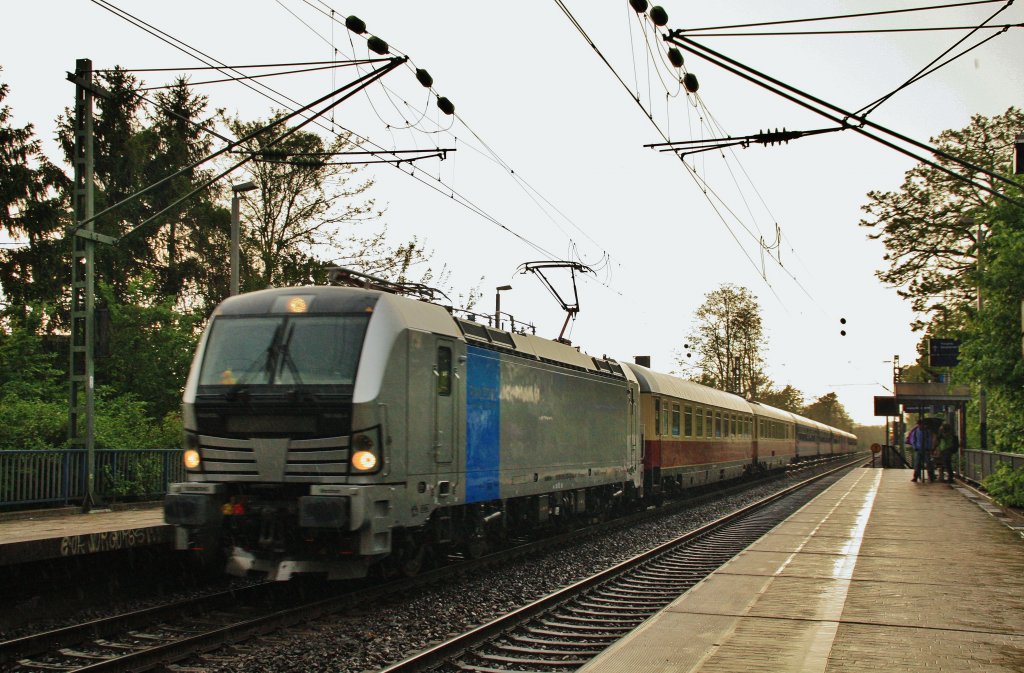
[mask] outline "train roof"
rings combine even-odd
[[[466,343],[519,354],[530,359],[562,364],[578,369],[633,379],[617,362],[588,355],[570,345],[536,336],[498,330],[483,324],[454,317],[449,309],[434,303],[402,296],[382,290],[333,286],[304,286],[256,291],[225,299],[215,310],[214,315],[255,315],[296,312],[288,306],[292,297],[303,300],[303,312],[312,314],[369,313],[385,314],[396,330],[401,327],[422,330],[462,340]]]
[[[750,405],[755,415],[778,420],[782,420],[788,422],[794,422],[798,417],[790,412],[785,410],[779,409],[759,402],[753,401]]]
[[[635,374],[640,384],[641,391],[675,397],[700,404],[704,404],[747,413],[751,413],[751,406],[741,397],[669,375],[661,373],[633,363],[623,363]]]

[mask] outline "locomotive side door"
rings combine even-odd
[[[439,474],[453,470],[452,464],[456,439],[455,412],[455,403],[458,389],[455,372],[456,367],[454,342],[449,339],[438,338],[437,343],[434,370],[435,377],[433,446]]]

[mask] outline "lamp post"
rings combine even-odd
[[[502,291],[508,291],[512,290],[512,285],[504,285],[502,286],[496,287],[495,306],[495,316],[494,325],[496,329],[501,329],[501,323],[500,316],[501,312],[500,305],[500,297]]]
[[[240,252],[239,248],[240,208],[241,193],[257,190],[257,186],[252,180],[232,186],[231,227],[230,262],[231,273],[230,288],[230,296],[239,295],[239,280]]]

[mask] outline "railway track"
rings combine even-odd
[[[576,539],[596,534],[596,527],[510,548],[479,560],[443,567],[415,578],[364,588],[332,587],[324,597],[324,584],[317,585],[318,599],[310,600],[292,589],[309,587],[298,582],[261,584],[141,610],[0,643],[0,671],[139,671],[162,667],[216,649],[408,591],[418,586],[450,581],[453,573],[469,573],[552,547],[569,544]],[[553,652],[565,662],[550,670],[568,670],[574,661],[591,655],[639,624],[653,611],[646,608],[658,600],[665,604],[697,582],[706,563],[667,561],[675,576],[670,580],[652,574],[654,568],[604,595],[596,594],[566,612],[548,617],[525,635],[516,635],[503,649],[481,651],[480,661],[496,663],[498,659],[532,661],[537,649]],[[577,624],[587,636],[574,645],[567,638],[551,635],[563,632],[563,624]],[[611,526],[627,526],[644,515],[635,515],[616,520]],[[441,645],[467,651],[468,642],[451,641]],[[737,552],[715,552],[719,565]],[[424,670],[420,666],[393,670]],[[536,609],[536,603],[522,610]]]
[[[831,484],[829,477],[850,466],[846,465],[812,478],[544,598],[482,626],[383,669],[380,673],[420,673],[424,671],[495,673],[510,671],[533,673],[573,672],[724,564]]]

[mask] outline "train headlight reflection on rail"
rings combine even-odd
[[[196,469],[199,467],[201,460],[199,452],[194,449],[187,449],[183,455],[183,461],[186,468],[192,470]]]
[[[377,456],[371,451],[362,450],[364,451],[358,451],[353,454],[351,464],[358,471],[362,471],[364,472],[373,470],[377,464]]]

